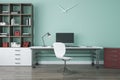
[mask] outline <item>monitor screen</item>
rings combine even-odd
[[[74,43],[74,33],[56,33],[56,42],[71,43]]]

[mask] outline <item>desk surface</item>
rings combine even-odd
[[[77,47],[66,47],[66,49],[103,49],[103,47],[91,46],[81,46]],[[53,47],[49,46],[45,47],[41,46],[33,46],[29,48],[32,49],[53,49]]]

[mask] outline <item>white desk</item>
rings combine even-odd
[[[94,66],[94,58],[96,58],[96,68],[99,68],[99,59],[100,53],[103,48],[104,47],[99,47],[93,46],[89,47],[83,46],[79,46],[81,47],[66,47],[66,50],[78,50],[82,51],[80,50],[87,51],[85,50],[90,51],[91,51],[92,55],[91,53],[92,62],[92,66]],[[53,47],[47,47],[37,46],[33,46],[29,48],[32,50],[32,57],[33,55],[32,60],[32,67],[36,67],[34,66],[38,65],[38,61],[36,59],[37,55],[36,57],[36,52],[38,51],[47,50],[45,51],[49,50],[53,50]]]

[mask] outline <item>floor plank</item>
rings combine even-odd
[[[40,65],[35,68],[29,67],[0,67],[0,80],[120,80],[120,69],[109,69],[105,68],[102,66],[101,65],[99,69],[96,69],[96,68],[89,65],[70,65],[66,66],[70,68],[69,69],[73,72],[64,73],[61,71],[60,71],[63,67],[63,65]]]

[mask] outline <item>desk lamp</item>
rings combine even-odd
[[[48,32],[42,36],[43,46],[45,47],[46,46],[45,43],[44,38],[45,36],[50,37],[52,35]]]

